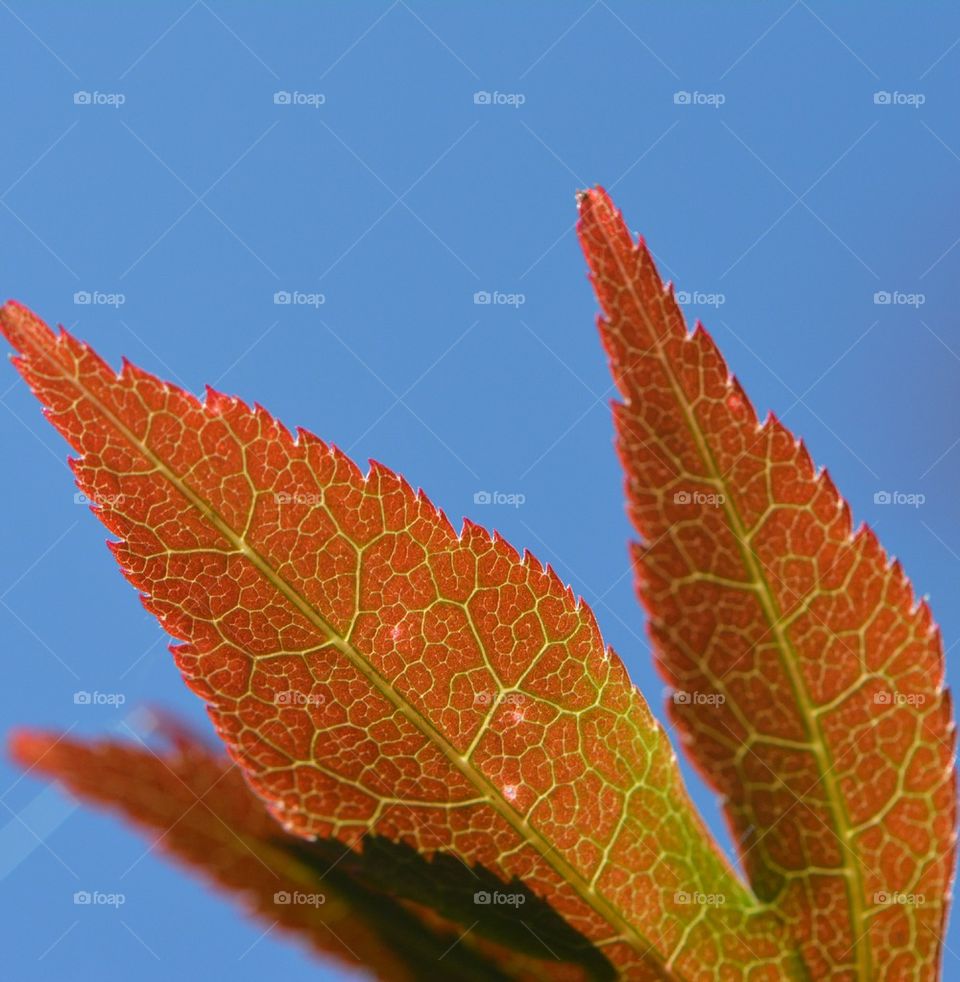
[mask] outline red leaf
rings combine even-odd
[[[702,326],[689,335],[671,288],[664,288],[643,240],[636,244],[605,192],[598,188],[581,196],[579,233],[603,312],[600,328],[623,403],[614,406],[619,451],[626,472],[631,517],[643,541],[635,550],[638,590],[648,611],[659,666],[681,695],[670,707],[695,762],[721,795],[754,890],[786,913],[815,978],[920,978],[935,973],[955,858],[956,812],[953,721],[943,678],[942,641],[925,602],[917,603],[898,563],[890,563],[870,529],[852,530],[850,512],[826,472],[816,472],[805,448],[772,415],[763,424]]]
[[[780,978],[792,970],[793,954],[782,947],[776,919],[755,909],[692,811],[668,743],[615,654],[604,647],[591,612],[532,558],[468,522],[460,535],[428,500],[378,463],[364,477],[347,457],[301,429],[295,439],[265,411],[209,390],[205,403],[125,362],[119,375],[66,332],[58,337],[24,308],[9,304],[0,314],[0,326],[20,353],[16,365],[46,408],[48,418],[82,455],[73,469],[101,519],[121,540],[112,547],[122,569],[168,632],[188,642],[174,652],[189,685],[208,702],[217,729],[272,811],[292,833],[356,842],[370,830],[422,852],[451,851],[505,879],[519,878],[630,977],[702,977],[752,964],[755,978]]]

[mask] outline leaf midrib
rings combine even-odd
[[[440,747],[448,761],[485,795],[496,812],[522,839],[534,846],[541,857],[584,901],[610,924],[640,953],[641,957],[655,963],[663,978],[682,982],[682,977],[672,969],[668,970],[654,941],[647,938],[584,879],[536,829],[510,806],[497,787],[472,765],[468,758],[458,753],[441,732],[400,694],[388,680],[381,676],[363,655],[339,634],[306,599],[280,576],[266,560],[222,519],[218,512],[184,481],[83,384],[79,376],[65,376],[62,365],[40,347],[34,350],[55,367],[59,376],[67,379],[117,430],[134,447],[212,524],[217,531],[255,566],[268,582],[329,638],[330,642],[347,657],[376,690],[418,729]]]
[[[806,686],[796,667],[799,661],[795,647],[783,628],[777,602],[770,585],[746,540],[746,528],[734,504],[735,497],[718,466],[703,431],[663,350],[662,337],[647,312],[645,304],[621,259],[617,243],[611,240],[603,223],[598,223],[620,270],[622,279],[653,339],[658,357],[700,456],[716,486],[726,491],[722,505],[748,574],[752,580],[770,630],[776,639],[781,664],[788,678],[808,736],[807,742],[816,759],[821,784],[825,787],[843,857],[843,867],[837,870],[843,877],[847,887],[852,933],[856,939],[853,949],[858,953],[854,964],[861,979],[870,980],[871,954],[869,932],[859,931],[865,915],[861,899],[864,893],[862,875],[851,850],[852,828],[833,775],[834,768],[819,719]],[[657,298],[665,324],[664,292]]]

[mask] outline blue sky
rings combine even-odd
[[[960,637],[956,590],[960,560],[957,288],[960,254],[960,120],[956,112],[960,11],[945,4],[707,3],[525,3],[111,4],[1,3],[0,291],[69,326],[115,363],[123,355],[196,391],[206,382],[265,405],[290,425],[304,425],[363,460],[377,457],[426,489],[454,520],[467,514],[552,564],[593,605],[604,631],[659,714],[663,698],[627,570],[627,529],[607,403],[609,379],[593,325],[596,308],[573,232],[575,189],[604,183],[718,342],[761,413],[772,408],[796,431],[932,603],[950,649]],[[0,767],[0,940],[11,979],[165,979],[232,970],[237,978],[340,978],[171,867],[112,819],[71,806],[4,762]],[[0,718],[87,733],[119,731],[135,705],[158,702],[203,723],[202,706],[181,684],[157,627],[115,569],[98,522],[76,503],[65,450],[10,367],[0,382],[0,443],[4,457],[0,633],[5,665]],[[74,906],[76,889],[124,892],[123,913]],[[77,689],[124,694],[123,707],[74,705]],[[712,797],[691,777],[691,788],[711,827],[728,842]],[[523,506],[473,504],[480,490],[525,496]],[[924,496],[921,507],[878,503],[881,492]],[[946,944],[960,953],[956,926]],[[475,303],[478,292],[505,302]]]

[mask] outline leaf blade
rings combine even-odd
[[[925,603],[916,604],[899,564],[889,564],[871,531],[852,532],[850,512],[825,472],[816,475],[806,449],[772,416],[761,426],[748,399],[701,325],[690,336],[671,290],[665,289],[645,244],[634,240],[606,193],[598,188],[581,196],[580,237],[604,315],[599,326],[623,402],[614,406],[619,453],[626,472],[630,515],[643,541],[635,547],[638,590],[648,612],[660,669],[687,698],[670,706],[696,765],[727,802],[726,810],[751,881],[760,897],[777,902],[792,924],[812,972],[870,979],[881,972],[924,974],[935,970],[955,857],[956,811],[953,722],[943,679],[942,644]],[[889,896],[924,897],[920,903],[887,902]]]
[[[265,412],[208,390],[206,403],[125,363],[119,376],[66,332],[57,337],[26,309],[8,305],[0,315],[0,326],[20,353],[16,362],[55,426],[83,456],[73,464],[77,480],[119,542],[111,546],[122,569],[168,632],[186,641],[175,657],[190,686],[207,701],[216,726],[255,788],[291,833],[355,841],[371,828],[391,840],[411,842],[422,852],[451,851],[504,877],[522,879],[631,977],[700,977],[718,965],[756,963],[770,979],[793,971],[771,915],[756,912],[693,813],[668,744],[614,653],[604,647],[592,615],[551,572],[469,522],[459,536],[428,500],[379,464],[365,478],[347,457],[302,430],[296,440]],[[722,897],[729,903],[704,910],[676,897]]]

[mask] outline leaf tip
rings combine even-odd
[[[595,206],[604,207],[611,211],[616,211],[611,198],[603,186],[599,184],[597,184],[590,188],[578,189],[576,196],[577,205],[581,212],[585,210],[589,210]]]
[[[597,185],[592,188],[578,192],[577,199],[579,220],[577,230],[583,246],[589,257],[590,251],[588,239],[599,235],[600,241],[594,244],[598,248],[605,238],[621,243],[624,236],[632,247],[632,239],[621,213],[613,203],[603,186]]]
[[[24,305],[14,300],[8,300],[0,309],[0,331],[17,351],[26,354],[30,347],[48,348],[57,341],[55,333],[38,317]]]
[[[57,737],[45,732],[28,729],[16,728],[9,735],[7,745],[9,756],[18,765],[26,769],[30,769],[36,766],[43,758],[49,754],[58,741]]]

